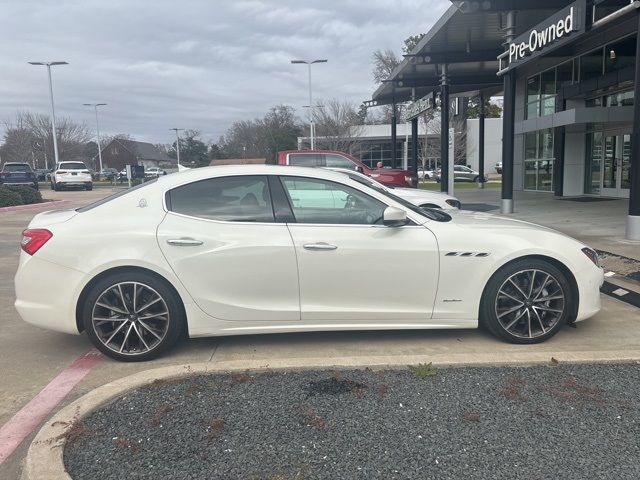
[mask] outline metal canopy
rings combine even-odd
[[[489,96],[502,90],[503,80],[496,75],[498,68],[497,56],[504,51],[505,12],[512,10],[518,11],[516,35],[521,34],[571,2],[571,0],[484,0],[480,1],[455,1],[424,36],[410,53],[374,93],[371,98],[379,104],[386,104],[411,100],[414,92],[416,100],[439,88],[442,73],[441,64],[448,64],[448,79],[451,96],[473,96],[481,91]]]

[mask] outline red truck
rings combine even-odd
[[[317,167],[340,168],[355,170],[373,178],[384,185],[399,187],[416,187],[418,179],[414,173],[408,170],[383,168],[376,169],[372,169],[356,158],[344,152],[328,150],[289,150],[278,152],[278,165],[287,165]]]

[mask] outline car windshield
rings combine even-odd
[[[388,189],[388,187],[382,185],[368,178],[364,178],[357,175],[346,174],[352,179],[390,198],[413,212],[426,217],[432,220],[442,222],[447,222],[451,220],[451,217],[447,214],[437,209],[419,207],[392,193]]]
[[[67,163],[61,163],[59,168],[61,169],[74,170],[86,170],[87,168],[85,164],[80,162],[69,162]]]
[[[28,172],[32,171],[30,166],[27,164],[5,164],[4,167],[3,171],[8,172]]]

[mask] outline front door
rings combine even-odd
[[[631,134],[605,134],[603,142],[604,156],[602,166],[602,183],[601,192],[603,196],[622,197],[629,197],[630,179],[631,151]]]
[[[388,328],[427,323],[431,319],[439,272],[439,259],[437,242],[432,232],[423,226],[411,225],[400,227],[387,227],[381,224],[386,204],[360,191],[343,184],[320,179],[299,177],[281,177],[296,222],[287,224],[295,246],[299,270],[301,317],[304,322],[339,323],[346,328],[353,326],[374,328],[383,325]]]

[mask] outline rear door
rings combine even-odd
[[[166,196],[168,213],[157,229],[158,244],[172,269],[202,310],[215,318],[231,321],[267,321],[272,323],[296,321],[300,319],[297,263],[293,243],[285,223],[275,223],[267,176],[242,175],[213,178],[190,183],[172,189]]]

